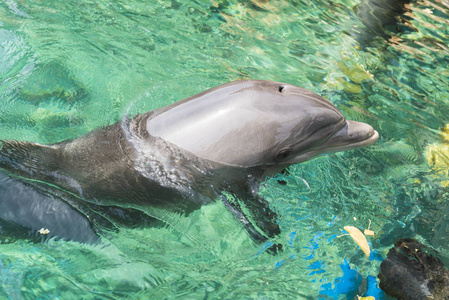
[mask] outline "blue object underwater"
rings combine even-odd
[[[322,285],[320,291],[321,296],[320,299],[341,299],[342,296],[346,296],[346,299],[353,299],[357,296],[365,297],[372,296],[377,300],[386,300],[391,299],[377,286],[376,277],[369,275],[365,278],[355,269],[352,269],[346,258],[340,266],[340,267],[343,272],[343,276],[335,279],[333,283],[327,283]],[[360,295],[361,285],[366,284],[366,291],[364,295]]]

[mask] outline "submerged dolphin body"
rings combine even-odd
[[[359,5],[355,6],[353,10],[356,14],[358,18],[363,24],[365,28],[358,28],[357,32],[353,33],[362,48],[377,46],[378,47],[383,44],[375,44],[376,37],[379,37],[390,43],[393,36],[399,36],[403,33],[417,31],[410,22],[413,15],[411,10],[413,1],[411,0],[361,0]],[[398,43],[401,39],[397,39],[394,43]]]
[[[257,195],[258,183],[292,164],[304,162],[320,154],[352,149],[370,145],[378,139],[378,133],[367,124],[346,120],[339,110],[327,100],[312,92],[289,84],[268,81],[248,80],[228,83],[211,89],[168,106],[93,131],[76,139],[49,145],[12,141],[3,141],[0,153],[0,167],[10,175],[22,180],[31,179],[29,183],[55,197],[63,200],[65,208],[59,208],[68,216],[66,225],[59,216],[57,226],[73,227],[79,241],[79,232],[71,221],[83,216],[95,227],[97,215],[103,215],[107,220],[110,214],[121,215],[127,211],[141,211],[152,217],[165,221],[166,211],[188,214],[203,205],[220,198],[234,215],[244,226],[255,241],[264,241],[280,232],[275,213],[270,210],[266,201]],[[28,228],[39,229],[41,225],[38,220],[46,219],[51,225],[51,217],[44,219],[45,211],[41,211],[30,203],[27,207],[17,208],[6,216],[0,214],[0,218],[19,222],[14,213],[30,213],[29,220],[37,220],[35,225],[25,224]],[[236,196],[241,201],[230,201],[224,194]],[[6,203],[9,199],[0,199],[0,203]],[[71,234],[63,231],[67,238],[71,238]]]

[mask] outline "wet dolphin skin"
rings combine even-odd
[[[20,225],[37,230],[45,225],[51,227],[52,217],[38,207],[45,207],[45,195],[52,195],[51,203],[60,198],[64,205],[51,204],[61,211],[57,219],[57,226],[73,228],[74,233],[63,230],[66,239],[76,235],[77,240],[83,240],[73,221],[83,216],[90,221],[95,232],[96,218],[113,219],[110,215],[135,218],[135,210],[146,215],[164,221],[164,209],[186,215],[203,205],[220,198],[234,216],[241,222],[255,241],[262,242],[280,233],[274,212],[270,210],[267,202],[258,195],[258,185],[261,181],[293,164],[301,163],[321,154],[353,149],[370,145],[378,139],[378,133],[368,124],[347,120],[333,104],[315,93],[290,84],[256,80],[245,80],[224,84],[175,103],[95,130],[76,139],[64,141],[51,145],[14,141],[3,141],[0,153],[0,167],[9,175],[32,186],[36,190],[41,190],[44,198],[26,205],[9,205],[4,207],[16,208],[0,216],[0,218],[19,223],[27,215],[27,223]],[[239,200],[229,201],[224,194],[233,195]],[[0,202],[15,201],[14,197],[4,198]],[[37,199],[34,194],[30,199]]]

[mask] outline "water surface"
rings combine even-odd
[[[281,235],[271,242],[283,244],[285,251],[276,255],[266,254],[263,245],[254,244],[244,230],[220,202],[202,208],[187,218],[180,218],[176,228],[143,226],[105,233],[99,246],[55,239],[36,243],[36,232],[22,235],[19,229],[9,230],[3,225],[0,238],[0,297],[8,299],[175,299],[347,299],[370,294],[380,263],[395,240],[400,237],[414,237],[439,251],[443,260],[448,257],[447,236],[449,229],[449,195],[447,179],[449,140],[442,129],[449,121],[449,4],[439,0],[412,2],[389,24],[381,25],[363,15],[363,8],[370,5],[370,1],[256,1],[99,1],[22,1],[0,0],[0,138],[49,143],[77,137],[100,126],[114,123],[123,117],[161,107],[219,84],[240,79],[265,79],[291,83],[314,91],[334,102],[347,118],[370,123],[382,137],[372,147],[322,157],[290,168],[288,172],[264,183],[260,191],[280,217]],[[369,261],[349,236],[341,236],[345,225],[367,228],[370,220],[376,235],[368,240],[375,253]]]

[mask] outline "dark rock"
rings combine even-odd
[[[449,299],[449,270],[445,268],[442,262],[436,257],[429,253],[438,254],[430,248],[423,245],[417,241],[412,239],[399,239],[389,251],[385,260],[381,263],[379,276],[380,282],[380,287],[386,294],[401,300],[402,299],[412,300],[415,299]]]

